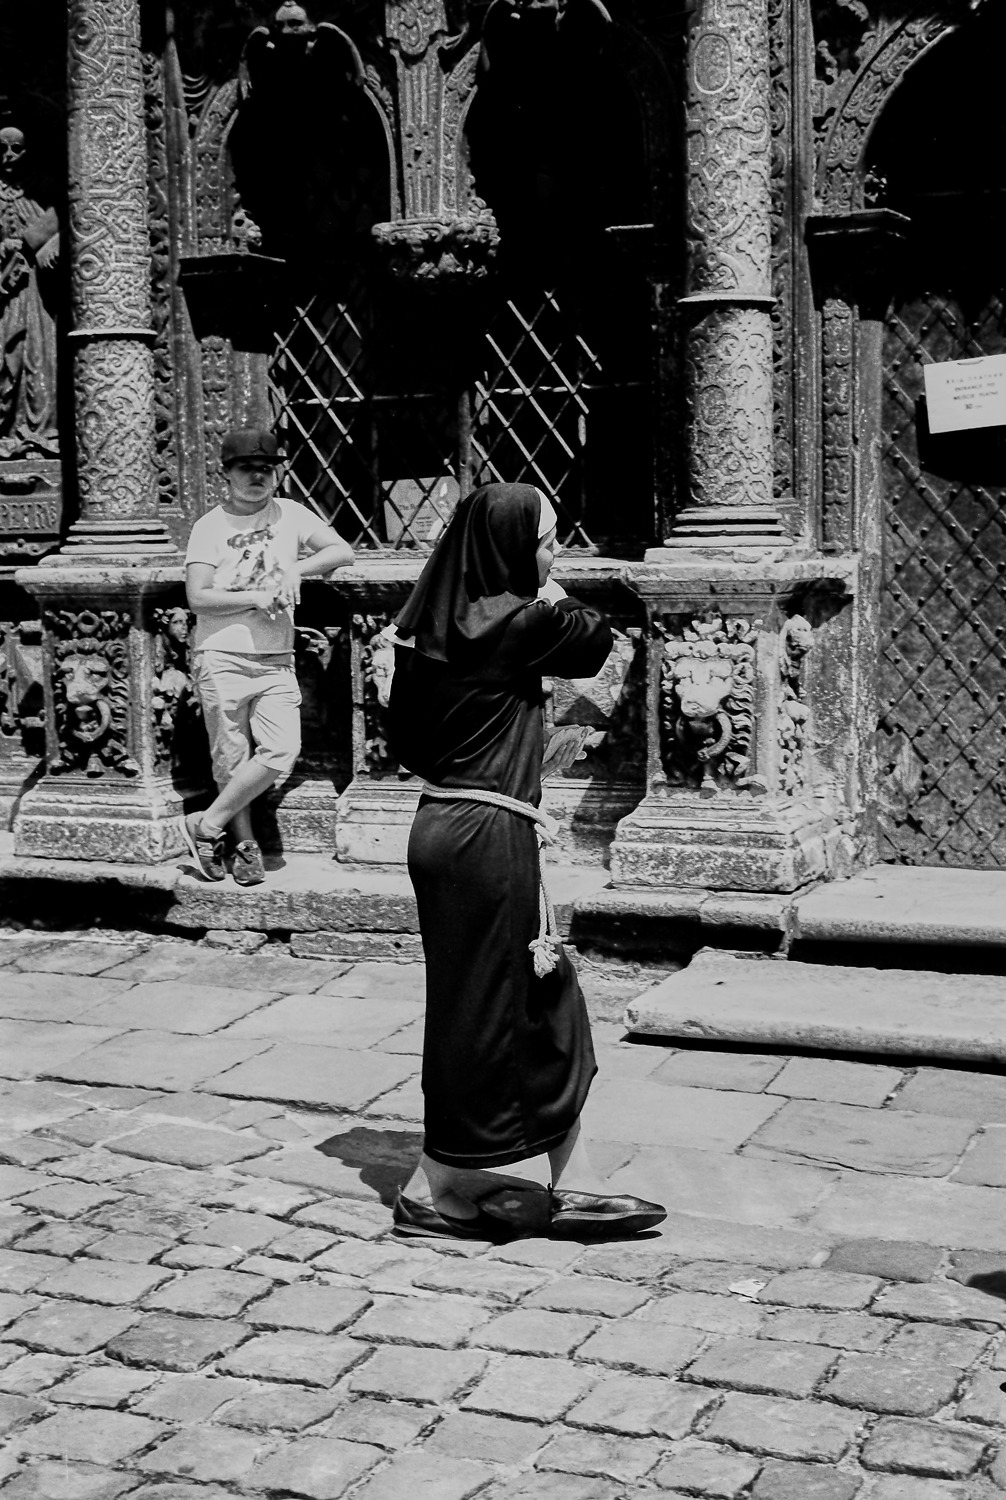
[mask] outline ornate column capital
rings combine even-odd
[[[472,192],[459,148],[467,104],[474,88],[480,46],[473,30],[451,40],[444,0],[386,0],[386,35],[396,60],[398,87],[397,113],[401,139],[402,195],[401,214],[372,228],[392,274],[432,289],[476,282],[486,278],[500,238],[492,210]]]
[[[174,549],[158,517],[154,457],[154,403],[150,293],[150,250],[147,216],[147,168],[139,0],[70,0],[68,9],[69,231],[73,319],[75,421],[81,514],[61,555],[75,558],[169,554]]]

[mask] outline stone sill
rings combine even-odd
[[[569,590],[623,587],[643,595],[665,591],[669,585],[709,582],[790,586],[794,582],[829,581],[852,593],[858,570],[858,558],[852,555],[804,554],[748,559],[690,557],[684,549],[668,552],[666,561],[636,561],[590,556],[565,556],[558,560],[553,571],[556,579]],[[120,584],[128,577],[146,591],[184,584],[184,564],[127,567],[98,564],[83,567],[76,558],[68,567],[25,565],[0,566],[0,580],[25,584],[29,574],[47,582],[46,592],[61,590],[88,592],[97,589],[103,580]],[[413,586],[427,560],[427,555],[361,554],[351,567],[339,570],[331,579],[304,579],[307,585],[323,584],[361,598],[375,589],[402,591]]]

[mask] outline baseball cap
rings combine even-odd
[[[256,458],[265,460],[275,465],[281,461],[278,440],[272,432],[265,429],[248,427],[228,431],[223,437],[220,454],[221,462],[225,467],[238,459]]]

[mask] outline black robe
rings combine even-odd
[[[422,1081],[425,1099],[426,1153],[443,1164],[470,1168],[509,1165],[559,1145],[580,1115],[595,1068],[587,1014],[576,974],[564,951],[554,972],[537,979],[528,945],[539,931],[539,867],[535,825],[524,817],[491,805],[421,799],[410,837],[409,858],[426,961],[427,1002]],[[438,786],[492,790],[538,806],[543,748],[542,674],[584,678],[598,673],[611,650],[611,633],[603,615],[571,598],[556,604],[532,602],[511,618],[492,654],[468,672],[399,647],[389,706],[392,749],[402,765]]]

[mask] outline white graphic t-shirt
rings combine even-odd
[[[318,515],[288,498],[274,497],[262,512],[250,519],[233,517],[219,505],[195,522],[188,543],[185,563],[204,563],[214,567],[213,588],[232,591],[277,591],[283,576],[307,548],[307,541],[326,525]],[[293,611],[278,606],[272,616],[257,608],[224,615],[201,613],[196,616],[194,651],[215,650],[257,655],[292,652],[294,640]]]

